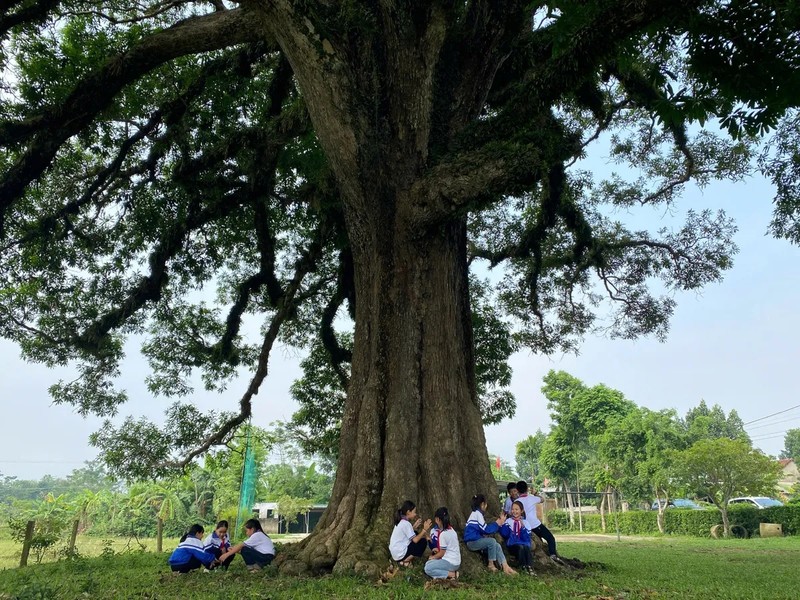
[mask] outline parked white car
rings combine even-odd
[[[753,506],[760,509],[777,506],[783,506],[782,501],[767,497],[738,497],[730,499],[729,505],[737,504],[741,505],[741,504]]]

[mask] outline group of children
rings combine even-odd
[[[191,526],[171,555],[168,561],[172,571],[184,573],[204,567],[210,570],[219,567],[226,570],[238,552],[240,553],[249,571],[257,571],[270,564],[274,558],[275,552],[272,540],[263,532],[261,524],[257,519],[250,519],[243,526],[248,537],[241,543],[231,547],[228,536],[228,522],[224,520],[218,522],[213,532],[203,539],[204,527],[198,523]]]
[[[504,505],[502,515],[493,522],[487,524],[484,514],[487,508],[486,498],[481,493],[472,497],[471,510],[462,539],[469,550],[487,553],[489,571],[501,570],[507,575],[516,575],[517,571],[508,564],[502,546],[494,536],[499,532],[509,553],[514,556],[521,570],[533,576],[532,532],[547,544],[549,555],[554,562],[562,562],[557,553],[555,537],[537,517],[536,505],[543,500],[538,494],[528,494],[528,484],[524,481],[508,484],[508,497]],[[422,557],[427,546],[432,551],[423,569],[432,579],[458,578],[461,558],[458,536],[451,524],[448,509],[440,506],[435,512],[433,521],[418,518],[415,504],[408,499],[400,507],[395,515],[395,526],[390,539],[389,548],[392,558],[402,566],[410,566],[415,557]],[[233,547],[228,541],[228,521],[219,521],[214,530],[203,539],[204,526],[197,524],[191,526],[169,558],[172,571],[183,573],[204,567],[210,570],[219,567],[226,570],[237,553],[241,555],[249,571],[256,571],[270,564],[274,558],[275,552],[272,540],[263,532],[261,524],[257,519],[249,519],[244,526],[248,538]]]
[[[508,564],[502,547],[494,536],[499,532],[510,554],[514,556],[523,572],[533,575],[532,532],[546,542],[551,560],[558,563],[563,562],[557,553],[555,537],[537,517],[536,505],[543,501],[537,493],[529,494],[527,482],[521,481],[507,485],[508,495],[501,516],[492,523],[487,524],[484,515],[487,508],[486,498],[481,493],[472,497],[472,510],[462,536],[468,550],[487,553],[489,571],[501,570],[508,575],[516,575],[517,571]],[[390,555],[401,566],[409,566],[415,557],[421,557],[427,545],[432,550],[423,570],[433,579],[458,578],[461,559],[458,537],[451,525],[447,507],[442,507],[436,510],[433,524],[430,518],[424,522],[417,516],[415,503],[407,499],[395,514],[395,525],[389,544]]]

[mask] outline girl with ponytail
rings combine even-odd
[[[406,500],[395,513],[394,518],[395,525],[390,539],[389,548],[392,558],[404,567],[410,566],[414,557],[421,557],[426,547],[426,535],[431,526],[431,520],[427,518],[418,534],[415,530],[422,524],[422,520],[417,518],[416,505],[411,500]]]
[[[451,526],[449,512],[446,507],[441,507],[435,511],[435,521],[440,530],[437,548],[429,558],[424,569],[425,573],[434,579],[457,579],[461,561],[460,547],[457,534]]]
[[[269,565],[274,558],[275,554],[274,544],[269,536],[263,532],[262,525],[258,519],[253,518],[245,522],[244,527],[247,538],[242,542],[232,547],[226,552],[220,555],[219,560],[224,564],[231,561],[236,553],[240,553],[246,565],[247,571],[256,572]]]
[[[218,561],[214,555],[203,550],[203,545],[202,538],[204,531],[203,525],[197,524],[193,524],[189,529],[182,537],[178,546],[173,552],[168,560],[169,564],[173,572],[187,573],[192,570],[199,569],[202,565],[210,569],[217,565]]]

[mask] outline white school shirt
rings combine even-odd
[[[440,532],[438,539],[438,547],[446,551],[440,558],[448,562],[457,568],[460,566],[461,560],[460,548],[457,534],[452,527]]]
[[[514,501],[511,497],[512,496],[508,496],[505,501],[504,505],[503,510],[506,514],[510,514],[511,507]]]
[[[525,494],[519,496],[517,500],[521,502],[523,505],[526,517],[524,520],[525,527],[531,530],[541,525],[541,521],[537,518],[536,505],[542,501],[541,497]]]
[[[274,545],[271,539],[262,531],[256,531],[242,543],[246,546],[262,554],[275,554]]]
[[[389,548],[391,555],[394,560],[401,561],[407,554],[410,541],[417,535],[411,523],[406,519],[402,519],[395,525],[390,539]]]

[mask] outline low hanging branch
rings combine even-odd
[[[298,260],[292,280],[286,287],[286,291],[279,301],[277,310],[271,319],[261,347],[255,372],[246,391],[239,401],[239,413],[222,423],[216,431],[204,439],[196,446],[190,450],[181,459],[158,462],[153,468],[160,469],[184,469],[195,458],[203,454],[213,446],[225,443],[234,430],[251,416],[252,408],[252,399],[258,392],[261,385],[268,374],[269,356],[283,324],[294,316],[299,305],[320,290],[315,287],[304,293],[300,291],[304,278],[315,269],[316,265],[322,254],[327,236],[332,235],[332,231],[324,222],[316,231],[314,241]]]

